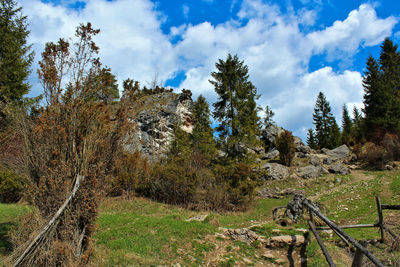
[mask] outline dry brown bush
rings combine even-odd
[[[89,23],[78,27],[76,33],[77,41],[72,44],[62,39],[57,43],[47,43],[38,72],[45,92],[46,107],[38,109],[36,116],[28,116],[25,108],[11,112],[15,126],[22,138],[24,151],[20,169],[30,180],[29,194],[32,205],[36,208],[41,222],[50,222],[56,212],[60,212],[57,218],[46,231],[41,232],[42,237],[33,242],[31,238],[41,230],[42,223],[32,228],[28,221],[22,221],[20,231],[15,233],[13,239],[15,246],[19,248],[12,257],[17,260],[19,266],[69,266],[84,264],[90,247],[90,237],[93,231],[99,198],[102,193],[102,186],[108,175],[112,175],[115,160],[119,150],[119,140],[124,128],[124,111],[126,107],[123,102],[116,107],[111,103],[95,97],[98,92],[103,92],[105,88],[100,75],[104,73],[99,59],[95,57],[99,49],[91,38],[98,33]],[[21,253],[30,244],[36,244],[29,250],[20,257]],[[77,190],[75,195],[72,194],[73,188]],[[67,205],[65,209],[59,209],[65,204]],[[64,79],[70,79],[65,84]]]

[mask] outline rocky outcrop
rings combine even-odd
[[[193,103],[190,94],[184,93],[178,94],[170,92],[165,92],[157,94],[149,95],[143,97],[138,100],[131,114],[129,114],[131,126],[130,130],[125,138],[124,147],[126,151],[130,152],[139,151],[151,161],[156,161],[163,157],[168,152],[173,136],[173,130],[175,125],[181,125],[182,129],[188,132],[192,132],[192,111]]]

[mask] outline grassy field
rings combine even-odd
[[[222,228],[249,228],[266,238],[276,235],[289,234],[299,234],[297,228],[307,228],[305,221],[286,227],[275,224],[272,220],[271,210],[275,207],[286,205],[291,198],[279,199],[258,199],[247,212],[231,213],[196,212],[169,205],[162,204],[141,198],[134,198],[130,200],[119,198],[107,198],[102,202],[93,239],[93,253],[89,262],[91,266],[155,266],[159,265],[172,266],[178,263],[183,266],[215,265],[222,266],[288,266],[289,260],[287,256],[289,248],[270,250],[262,246],[257,242],[250,244],[232,240],[222,235]],[[375,223],[378,219],[376,208],[375,195],[380,195],[382,204],[400,204],[400,172],[374,172],[354,171],[350,176],[328,175],[317,179],[303,180],[269,181],[264,185],[273,188],[295,188],[304,190],[307,196],[320,203],[322,212],[339,224]],[[0,204],[0,255],[5,258],[11,250],[11,245],[7,240],[7,233],[15,222],[17,217],[29,211],[29,207],[18,205]],[[307,266],[327,266],[316,240],[312,237],[304,252],[300,252],[300,248],[292,252],[295,266],[299,266],[300,253],[306,254]],[[325,242],[337,266],[349,266],[352,256],[351,251],[343,246],[343,242],[335,237],[331,238],[325,237]],[[391,250],[387,245],[375,242],[367,247],[386,265],[393,266],[400,263],[400,253]],[[379,239],[378,228],[370,229],[352,229],[346,231],[358,240],[365,239],[374,241]],[[384,211],[384,220],[400,234],[400,211]],[[192,221],[187,223],[186,219],[202,214],[209,214],[204,222]],[[265,257],[267,253],[271,254],[275,257]]]

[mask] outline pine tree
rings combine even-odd
[[[340,143],[340,130],[333,115],[332,116],[331,109],[329,103],[321,91],[318,96],[314,110],[313,118],[315,126],[315,135],[317,142],[319,148],[333,148],[337,147]]]
[[[212,127],[211,127],[209,106],[204,97],[200,95],[194,104],[193,113],[194,125],[192,134],[193,142],[193,147],[194,151],[200,152],[207,160],[211,160],[216,157],[217,153],[216,145],[213,136],[214,131]]]
[[[22,7],[18,7],[16,1],[12,0],[0,0],[0,76],[0,101],[5,102],[11,101],[12,102],[20,101],[24,95],[28,93],[30,87],[26,80],[30,72],[30,67],[33,60],[33,52],[31,52],[31,45],[27,45],[27,39],[30,32],[27,28],[27,17],[22,14]]]
[[[259,131],[259,118],[257,114],[258,108],[256,102],[258,98],[257,91],[253,84],[249,81],[248,68],[243,61],[240,61],[237,55],[233,56],[229,54],[225,61],[220,59],[216,64],[217,72],[212,72],[211,75],[214,79],[210,81],[218,95],[218,100],[214,105],[213,117],[220,123],[216,129],[219,133],[220,140],[230,156],[237,156],[233,146],[240,141],[251,145],[257,143],[257,138]]]
[[[267,105],[266,104],[265,112],[264,123],[264,127],[266,128],[274,124],[275,123],[272,118],[273,118],[274,114],[275,115],[271,108]]]
[[[353,123],[349,115],[349,113],[346,104],[344,104],[342,110],[342,143],[345,144],[350,145],[353,139]]]
[[[312,129],[308,129],[307,138],[307,144],[310,148],[315,149],[317,148],[317,141],[315,137],[314,131]]]

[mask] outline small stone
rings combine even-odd
[[[304,236],[302,235],[291,235],[293,236],[287,235],[283,235],[285,236],[276,236],[269,238],[266,242],[266,246],[269,247],[284,247],[288,245],[300,246],[304,244],[305,240]]]
[[[295,230],[298,232],[305,233],[307,233],[309,230],[303,228],[299,228]]]
[[[333,230],[321,230],[319,233],[321,237],[332,238],[333,236]]]
[[[274,263],[283,264],[287,262],[285,259],[278,259],[274,261],[276,262]]]
[[[246,258],[243,258],[243,261],[247,264],[253,264],[253,263],[250,259]]]
[[[261,256],[267,259],[274,259],[275,257],[272,253],[268,252],[266,252]]]
[[[205,221],[208,216],[207,214],[205,215],[200,215],[190,218],[184,221],[188,222],[193,221],[198,221],[202,222]]]

